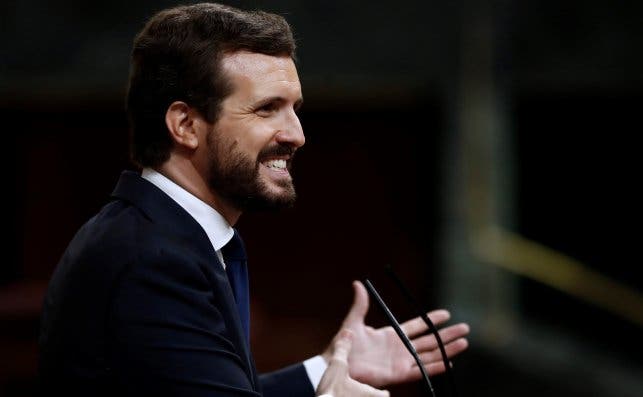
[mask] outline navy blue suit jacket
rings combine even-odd
[[[242,330],[232,291],[224,271],[205,232],[196,221],[165,193],[135,173],[126,171],[121,176],[109,203],[80,229],[66,250],[52,277],[45,300],[41,324],[40,347],[40,375],[42,391],[48,394],[59,392],[69,395],[228,396],[314,396],[314,391],[301,363],[259,378]]]

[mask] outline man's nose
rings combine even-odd
[[[296,113],[292,112],[286,116],[286,119],[282,127],[278,133],[276,138],[279,143],[286,144],[297,149],[305,144],[305,136],[299,119]]]

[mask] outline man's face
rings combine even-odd
[[[232,85],[232,92],[222,103],[218,119],[207,136],[209,184],[211,189],[240,210],[257,208],[290,206],[295,201],[296,195],[290,171],[294,152],[306,142],[301,125],[295,112],[302,103],[301,87],[293,60],[288,57],[277,57],[247,52],[237,52],[223,57],[222,68]]]

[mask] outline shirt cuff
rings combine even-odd
[[[324,359],[319,355],[311,358],[304,361],[303,364],[307,373],[309,379],[314,389],[317,390],[317,388],[323,375],[327,368],[327,365]],[[327,397],[331,395],[329,395],[323,395]]]

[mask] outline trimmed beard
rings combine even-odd
[[[240,211],[259,210],[274,210],[283,208],[292,207],[296,199],[296,192],[292,181],[280,181],[280,187],[284,189],[283,193],[279,194],[270,191],[260,176],[260,162],[268,156],[283,155],[290,155],[292,160],[295,150],[288,146],[278,144],[267,147],[260,151],[255,162],[240,150],[236,144],[224,147],[220,134],[214,129],[207,134],[206,142],[209,150],[208,169],[208,184],[211,189],[228,201]]]

